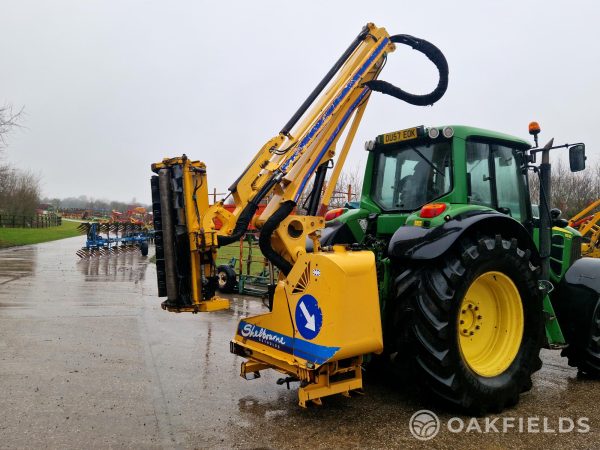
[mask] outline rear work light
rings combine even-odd
[[[338,208],[330,210],[326,213],[324,217],[325,221],[330,221],[340,216],[347,211],[347,208]]]
[[[431,203],[423,206],[419,214],[421,218],[433,218],[438,216],[444,212],[447,208],[446,204],[442,203]]]

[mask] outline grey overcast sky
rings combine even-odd
[[[57,197],[85,195],[104,199],[149,202],[150,163],[184,153],[208,164],[210,185],[223,193],[265,141],[275,135],[366,22],[374,22],[392,34],[407,33],[429,40],[443,50],[450,65],[450,83],[446,96],[434,107],[420,108],[374,93],[346,165],[365,165],[364,141],[380,133],[417,125],[468,124],[526,137],[528,121],[537,119],[542,127],[541,142],[555,137],[557,143],[583,141],[592,160],[600,153],[597,122],[600,118],[600,2],[594,1],[322,1],[234,1],[0,0],[0,102],[25,107],[24,128],[10,134],[5,159],[42,175],[44,196]],[[427,92],[437,83],[436,69],[421,55],[404,46],[392,54],[380,78],[417,93]]]

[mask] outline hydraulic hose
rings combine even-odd
[[[292,268],[292,264],[276,252],[271,245],[271,239],[272,235],[282,221],[292,212],[296,205],[296,203],[292,201],[285,201],[279,208],[263,225],[259,238],[259,247],[264,256],[285,275],[288,275]]]
[[[233,231],[230,236],[218,236],[218,246],[224,246],[239,241],[247,230],[253,217],[257,210],[260,202],[269,192],[279,180],[279,179],[276,173],[261,189],[247,205],[240,214]]]
[[[315,178],[310,196],[310,200],[309,204],[307,208],[307,215],[313,216],[317,215],[321,196],[325,179],[329,166],[328,162],[327,162],[320,165],[316,171]]]
[[[427,41],[408,35],[397,35],[391,36],[390,40],[395,43],[407,45],[422,53],[435,64],[439,72],[439,81],[437,86],[431,93],[423,95],[418,95],[409,93],[388,82],[381,80],[372,80],[364,84],[372,90],[392,96],[413,105],[420,106],[432,105],[440,99],[446,91],[448,84],[448,77],[449,71],[448,64],[444,55],[436,46]]]
[[[240,240],[248,228],[251,220],[258,208],[258,204],[253,201],[250,201],[241,213],[237,221],[232,234],[228,236],[224,236],[220,235],[217,237],[219,246],[224,246]]]

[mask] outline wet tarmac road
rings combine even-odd
[[[543,351],[544,367],[535,377],[533,390],[522,397],[519,406],[489,419],[497,419],[487,433],[478,433],[478,427],[485,431],[485,418],[473,423],[463,416],[464,428],[459,432],[450,432],[461,427],[453,415],[423,401],[414,387],[367,383],[366,395],[349,398],[338,396],[326,399],[323,406],[304,410],[297,406],[296,392],[275,384],[279,374],[272,372],[255,381],[244,381],[238,376],[241,359],[229,353],[229,342],[240,317],[265,311],[258,299],[234,297],[231,310],[200,315],[172,314],[161,311],[156,293],[154,265],[136,253],[79,261],[74,252],[81,245],[82,237],[0,251],[0,448],[93,448],[120,447],[147,448],[426,448],[600,448],[600,382],[581,379],[556,352]],[[441,430],[435,438],[423,443],[412,436],[407,425],[412,415],[421,408],[432,408],[441,418]],[[577,433],[578,423],[573,432],[559,433],[559,417],[575,420],[587,418],[589,433]],[[515,424],[503,433],[503,421]],[[543,417],[547,417],[547,429],[556,432],[544,432]],[[537,432],[527,433],[527,420]]]

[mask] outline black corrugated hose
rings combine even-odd
[[[264,224],[261,230],[259,238],[259,247],[264,256],[284,274],[287,276],[293,267],[292,264],[276,252],[271,245],[271,237],[273,233],[284,219],[292,212],[296,205],[296,203],[292,201],[287,201],[282,203],[282,204],[277,210]]]
[[[414,49],[422,53],[435,64],[439,72],[439,81],[437,86],[431,93],[423,95],[417,95],[406,92],[388,82],[381,80],[372,80],[364,84],[372,90],[392,96],[413,105],[422,106],[432,105],[440,99],[446,91],[448,84],[448,80],[449,68],[445,57],[441,51],[434,45],[425,40],[408,35],[401,34],[389,37],[392,42],[411,46]]]

